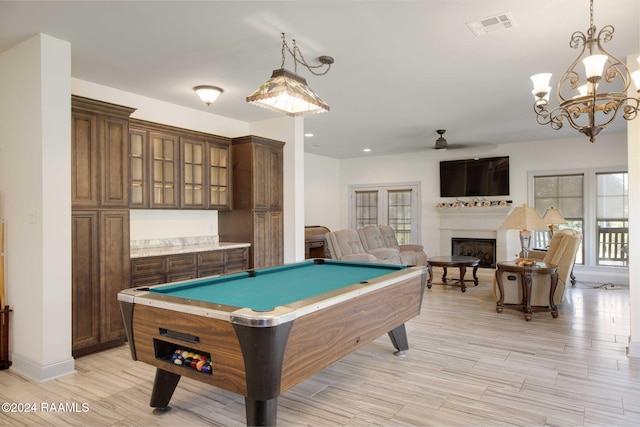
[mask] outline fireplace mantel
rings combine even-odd
[[[512,260],[517,257],[520,250],[517,230],[503,230],[499,228],[514,207],[510,206],[504,207],[498,206],[489,207],[473,207],[443,208],[437,209],[440,219],[440,255],[451,255],[451,241],[452,237],[468,238],[496,239],[496,261]]]

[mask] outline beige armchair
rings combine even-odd
[[[582,236],[580,232],[568,229],[563,229],[554,233],[547,251],[541,251],[533,250],[529,252],[529,259],[557,265],[558,281],[554,299],[556,305],[562,302],[565,298],[567,287],[575,260],[576,255]],[[504,298],[504,304],[520,304],[522,300],[522,289],[520,276],[512,273],[502,272],[503,276]],[[546,275],[533,275],[531,306],[549,306],[550,276]],[[493,293],[497,302],[499,299],[499,292],[495,277],[493,283]],[[517,280],[509,280],[508,276],[515,276]]]
[[[377,258],[373,255],[366,252],[360,240],[358,233],[354,230],[345,229],[326,233],[326,239],[331,256],[334,259],[348,261],[376,262]]]
[[[382,234],[377,226],[366,226],[357,230],[361,242],[366,252],[373,255],[382,263],[401,264],[401,260],[399,250],[386,246]]]
[[[427,266],[427,256],[422,245],[416,244],[407,244],[399,245],[393,228],[389,226],[378,226],[386,247],[395,249],[399,251],[402,264],[406,265]]]

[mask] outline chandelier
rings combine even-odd
[[[320,76],[326,74],[335,60],[329,56],[322,56],[318,57],[319,65],[311,65],[306,62],[295,40],[292,40],[292,48],[287,44],[284,33],[282,33],[282,61],[279,69],[273,70],[271,78],[246,98],[247,102],[270,110],[283,113],[292,116],[299,116],[329,111],[329,107],[307,84],[305,79],[297,74],[297,65],[300,64],[307,68],[312,74]],[[286,51],[292,56],[294,64],[294,72],[289,71],[284,68]],[[322,71],[315,70],[326,66],[326,70]]]
[[[640,93],[640,70],[630,74],[629,69],[624,63],[606,51],[601,45],[613,39],[614,27],[608,24],[597,33],[594,24],[593,0],[590,0],[590,25],[586,35],[579,31],[573,33],[570,40],[570,47],[576,49],[581,48],[579,55],[561,77],[557,92],[558,106],[549,111],[550,73],[537,74],[531,77],[534,88],[532,92],[535,97],[534,108],[538,123],[544,125],[548,124],[555,130],[561,129],[565,121],[576,130],[588,136],[592,143],[600,132],[613,122],[619,111],[624,119],[631,120],[637,117],[640,103],[640,99],[626,96],[632,78],[636,87]],[[582,76],[577,68],[580,61],[584,64],[584,73]]]

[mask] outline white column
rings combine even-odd
[[[630,322],[630,331],[628,355],[635,358],[640,358],[640,266],[638,262],[640,258],[640,211],[635,207],[640,206],[640,116],[629,122],[627,126],[628,141],[627,145],[628,153],[629,203],[629,251],[628,255],[629,263]],[[632,71],[638,69],[637,59],[640,53],[626,57]],[[629,96],[638,97],[640,94],[632,83],[629,92]]]
[[[13,310],[10,321],[10,357],[13,363],[11,369],[22,375],[38,381],[43,381],[74,371],[74,362],[71,356],[71,177],[71,130],[70,82],[71,78],[71,44],[39,33],[0,55],[0,126],[3,130],[3,137],[0,141],[0,187],[2,216],[6,219],[7,302]]]

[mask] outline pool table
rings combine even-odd
[[[158,410],[166,410],[181,375],[245,396],[247,425],[275,425],[277,417],[277,397],[283,392],[387,332],[399,356],[409,348],[404,323],[420,313],[427,271],[423,268],[384,264],[348,262],[325,259],[316,259],[302,262],[226,275],[208,277],[169,284],[127,289],[118,294],[133,359],[153,365],[157,368],[150,405]],[[210,360],[211,371],[206,372],[173,363],[174,353],[183,351],[201,355]]]

